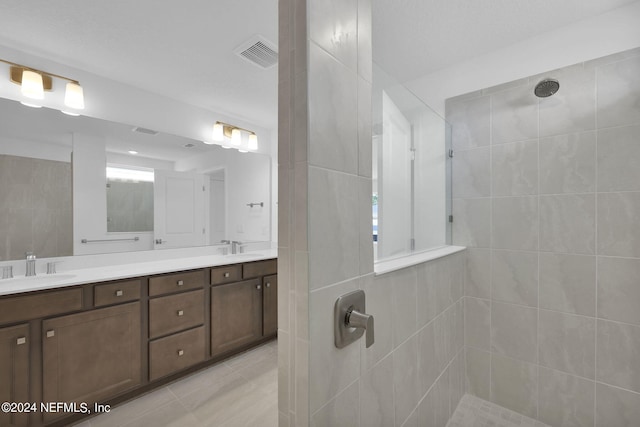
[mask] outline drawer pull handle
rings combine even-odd
[[[271,282],[267,282],[266,285],[267,288],[269,288],[271,284],[269,283]]]
[[[116,297],[120,297],[123,296],[123,291],[121,290],[117,290],[116,292],[115,290],[115,295]]]
[[[46,332],[46,337],[49,338],[54,337],[55,335],[55,330],[50,330]]]
[[[179,349],[177,353],[179,357],[180,356],[183,356],[184,354],[184,350],[180,349]]]
[[[26,337],[20,337],[18,338],[17,339],[16,344],[18,345],[22,345],[26,343]]]
[[[229,278],[230,277],[230,273],[229,272],[225,272],[224,275],[225,278]]]
[[[177,316],[181,317],[182,316],[184,315],[184,311],[182,310],[178,310],[177,312]]]
[[[257,285],[256,288],[258,290],[259,290],[263,287],[261,285]]]
[[[184,281],[182,280],[178,280],[177,282],[177,286],[182,286],[184,285]]]

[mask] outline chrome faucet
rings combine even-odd
[[[238,253],[238,249],[241,247],[242,243],[239,241],[232,241],[231,244],[231,252],[232,254],[236,254]]]
[[[26,276],[35,276],[36,274],[36,255],[32,252],[26,252]]]

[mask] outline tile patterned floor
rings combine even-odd
[[[272,341],[264,345],[248,351],[216,365],[154,391],[130,402],[112,409],[108,414],[103,414],[76,425],[76,427],[170,427],[277,427],[278,423],[277,394],[277,341]]]
[[[465,394],[459,404],[446,427],[550,427],[545,424],[507,409],[498,405],[468,394]]]

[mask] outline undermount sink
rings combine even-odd
[[[28,284],[32,285],[37,284],[53,283],[72,279],[77,276],[74,274],[51,274],[49,275],[42,275],[26,277],[16,277],[9,279],[0,280],[0,286],[3,284],[14,284],[19,283]]]

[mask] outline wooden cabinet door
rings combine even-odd
[[[233,350],[262,338],[262,283],[260,279],[256,279],[211,287],[211,351],[213,356]]]
[[[278,295],[277,287],[278,289],[277,275],[263,277],[263,333],[264,337],[273,335],[277,333],[277,327],[278,316],[277,312],[278,308],[277,303]]]
[[[140,303],[136,302],[59,317],[43,321],[43,402],[85,402],[89,404],[109,398],[140,385],[141,381],[141,326]],[[47,414],[44,420],[48,421],[66,414]]]
[[[29,349],[30,345],[29,326],[25,324],[0,329],[0,402],[4,402],[25,403],[30,401],[29,390]],[[8,413],[0,412],[0,426],[26,426],[28,423],[28,414],[24,413]]]

